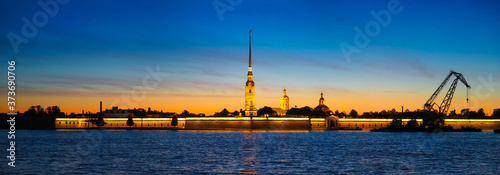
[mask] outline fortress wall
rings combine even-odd
[[[380,128],[389,126],[392,121],[392,119],[374,119],[356,118],[343,118],[339,119],[339,128],[343,128],[350,129],[360,128],[363,130],[368,130]],[[408,120],[408,119],[402,121],[405,125]],[[422,121],[418,121],[419,123]]]
[[[252,129],[263,130],[309,130],[311,129],[310,125],[309,120],[264,120],[260,121],[252,121]]]
[[[202,118],[187,118],[186,127],[185,129],[190,130],[310,130],[310,124],[308,118],[275,118],[271,117],[267,118],[263,117],[254,117],[251,119],[248,117],[204,117]]]
[[[311,130],[327,130],[328,128],[329,123],[328,123],[326,119],[322,118],[311,118],[310,122],[311,124]]]
[[[87,123],[85,118],[57,118],[55,122],[55,129],[71,129],[84,128],[88,128],[88,123]]]
[[[237,117],[201,117],[197,118],[178,118],[178,124],[175,128],[177,129],[196,130],[252,130],[250,129],[259,130],[311,130],[311,123],[310,123],[309,118],[275,118],[271,117],[267,118],[263,117],[255,117],[251,119],[248,117],[235,118]],[[172,129],[174,128],[171,124],[171,118],[142,118],[134,118],[134,125],[130,127],[126,125],[128,118],[103,118],[106,124],[100,128],[109,129]],[[87,119],[83,118],[58,118],[56,120],[55,129],[74,129],[99,128],[93,124],[88,125]],[[326,125],[323,118],[322,122],[315,122],[315,126],[319,126],[312,129],[326,129]]]
[[[132,128],[143,129],[174,129],[174,128],[171,124],[171,118],[133,118],[134,125],[130,127],[127,124],[128,118],[104,118],[105,125],[100,128],[109,129],[128,129]],[[90,123],[90,128],[88,125],[87,119],[83,118],[57,118],[55,124],[55,129],[76,129],[95,128],[99,128],[95,125]],[[185,129],[185,119],[178,119],[178,124],[175,128],[178,129]]]
[[[251,121],[239,120],[232,120],[234,121],[226,120],[227,121],[221,120],[189,120],[186,124],[185,130],[223,130],[227,129],[228,130],[247,129],[251,129]]]
[[[368,130],[380,128],[389,126],[390,122],[378,122],[362,121],[356,122],[350,121],[348,122],[339,122],[339,126],[340,128],[344,128],[351,129],[360,128],[363,130]],[[403,122],[404,124],[406,123],[404,122]]]
[[[495,129],[500,129],[500,119],[445,119],[445,126],[451,126],[456,129],[463,127],[469,127],[480,128],[484,131],[491,131]],[[343,118],[339,120],[339,128],[348,128],[353,129],[357,127],[361,128],[363,130],[369,130],[389,126],[392,120],[393,119],[375,119],[353,118]],[[403,119],[403,125],[405,125],[409,119]],[[417,121],[420,125],[422,123],[422,119],[417,119]]]
[[[328,119],[318,118],[276,118],[254,117],[251,119],[248,117],[209,117],[189,118],[178,118],[178,124],[175,129],[198,130],[288,130],[313,130],[342,129],[349,129],[360,128],[363,130],[369,130],[383,127],[387,127],[391,123],[392,119],[375,119],[345,118],[337,119],[333,122]],[[128,129],[132,128],[141,129],[174,129],[171,124],[171,118],[141,118],[134,118],[134,126],[130,127],[126,124],[128,118],[103,118],[107,124],[100,128],[113,129]],[[500,128],[500,119],[445,119],[445,126],[451,126],[457,129],[463,127],[469,127],[480,128],[484,131],[489,131]],[[55,122],[55,129],[74,129],[99,128],[91,123],[89,128],[86,118],[58,118]],[[403,119],[404,125],[410,119]],[[420,119],[416,121],[421,124],[422,120]]]

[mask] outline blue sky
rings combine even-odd
[[[278,106],[282,88],[287,87],[292,106],[316,106],[320,91],[325,91],[326,104],[331,108],[348,111],[353,108],[359,111],[377,111],[405,106],[413,110],[421,107],[451,69],[463,73],[473,88],[470,93],[473,95],[481,77],[486,78],[491,75],[494,82],[499,82],[500,48],[499,1],[444,1],[404,0],[398,1],[403,9],[400,13],[391,15],[391,22],[375,36],[370,38],[370,43],[347,61],[339,45],[344,42],[352,45],[355,35],[354,26],[364,29],[366,24],[376,19],[369,12],[387,10],[389,1],[254,1],[244,0],[234,6],[224,0],[218,0],[233,9],[222,14],[222,21],[211,1],[95,1],[72,1],[60,6],[58,13],[48,21],[28,43],[19,45],[19,53],[15,52],[7,36],[10,31],[22,36],[23,16],[32,21],[33,15],[42,10],[36,1],[1,1],[0,56],[3,60],[15,59],[18,63],[18,89],[21,99],[26,102],[20,106],[22,112],[29,106],[39,104],[43,106],[56,105],[67,111],[96,110],[97,102],[102,100],[108,109],[113,100],[130,93],[134,87],[141,86],[142,80],[148,73],[145,68],[160,66],[162,71],[170,74],[159,87],[148,91],[145,99],[138,100],[139,105],[129,107],[148,107],[177,112],[182,109],[210,114],[225,107],[231,110],[238,110],[244,106],[243,92],[248,60],[248,30],[252,29],[252,53],[258,106]],[[481,97],[477,106],[491,110],[499,107],[500,87],[494,86],[493,91],[477,90]],[[459,84],[454,102],[461,104],[465,97],[465,88]],[[80,101],[79,106],[66,104]]]

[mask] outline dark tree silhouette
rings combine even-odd
[[[497,110],[496,112],[495,110],[492,116],[494,118],[500,118],[500,110]]]
[[[470,118],[468,119],[478,118],[478,113],[475,111],[469,110],[471,111],[467,111],[464,115],[463,113],[464,118]]]
[[[63,114],[58,106],[51,106],[47,107],[47,109],[42,108],[40,105],[36,105],[38,106],[33,106],[29,107],[27,111],[24,114],[24,116],[31,117],[59,117],[63,115],[64,115],[64,112]]]
[[[30,117],[34,117],[38,116],[37,113],[35,106],[31,106],[31,108],[30,106],[26,112],[24,112],[24,116]]]
[[[38,115],[42,115],[40,114],[45,113],[44,110],[44,108],[43,108],[39,105],[36,106],[36,111]]]
[[[135,111],[134,112],[134,116],[137,117],[142,118],[147,116],[147,113],[145,109],[141,108],[140,108]]]
[[[482,108],[480,108],[477,113],[477,118],[485,118],[486,114],[485,116],[484,109]]]
[[[292,108],[288,110],[286,114],[287,115],[300,115],[300,109],[298,108]]]
[[[54,115],[58,115],[62,113],[59,107],[57,106],[52,106],[52,110]]]
[[[229,116],[230,112],[225,108],[219,113],[221,116]]]
[[[232,116],[239,116],[241,114],[237,111],[234,111],[232,114]]]
[[[346,111],[344,111],[340,113],[339,112],[338,117],[343,118],[344,118],[348,115],[344,112]]]
[[[350,116],[354,118],[358,117],[358,112],[356,110],[352,109],[349,115]]]
[[[276,111],[275,111],[270,107],[266,106],[262,108],[257,111],[257,115],[259,116],[266,115],[266,114],[270,116],[273,116],[277,114]]]
[[[191,114],[186,110],[184,110],[180,115],[180,116],[185,117],[189,116]]]
[[[19,115],[19,120],[17,120],[16,124],[16,128],[31,129],[52,129],[55,127],[55,123],[56,117],[57,117],[64,115],[65,114],[61,113],[58,107],[54,108],[50,107],[47,107],[48,110],[45,110],[39,105],[35,106],[32,106],[27,109],[23,114]],[[52,112],[55,111],[52,109],[55,109],[56,113]],[[19,111],[16,113],[20,114]],[[55,114],[59,114],[59,115],[55,115]]]
[[[128,124],[126,125],[130,127],[134,125],[133,117],[131,116],[129,116],[129,117],[126,124]]]
[[[175,113],[172,119],[171,124],[173,127],[174,125],[174,129],[178,124],[178,118],[176,114]]]
[[[451,110],[449,116],[456,116],[457,114],[456,115],[456,110],[452,110],[452,112]]]
[[[103,116],[102,113],[100,113],[98,118],[96,122],[96,125],[100,127],[101,127],[107,124],[108,123],[104,122]]]
[[[299,115],[308,116],[312,116],[312,109],[308,106],[304,106],[306,107],[298,108],[292,108],[289,110],[288,110],[286,114],[289,115]]]
[[[314,117],[315,116],[322,117],[329,116],[331,112],[327,106],[323,105],[317,105],[319,106],[315,107],[312,113]]]
[[[300,107],[300,111],[301,115],[308,116],[312,116],[312,108],[308,107],[310,106],[306,106],[301,108]]]
[[[53,116],[54,114],[52,110],[52,106],[51,108],[50,106],[46,108],[46,112],[47,116]]]
[[[58,117],[62,115],[64,115],[61,111],[59,107],[57,106],[48,106],[46,110],[47,116],[52,117]]]
[[[462,115],[465,115],[468,111],[469,113],[469,109],[462,109],[461,112]]]
[[[405,126],[405,127],[410,128],[414,128],[419,126],[417,120],[415,119],[410,119],[412,120],[408,121],[406,125]]]

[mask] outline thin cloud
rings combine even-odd
[[[195,94],[176,94],[171,93],[167,94],[163,94],[166,96],[184,97],[202,97],[219,98],[242,98],[242,96],[240,95],[211,95]]]
[[[345,88],[333,87],[328,87],[330,88],[326,88],[325,91],[337,93],[350,93],[353,91]]]
[[[398,56],[390,56],[379,59],[375,59],[360,61],[358,63],[370,69],[376,71],[372,73],[387,72],[392,73],[398,75],[403,75],[418,76],[430,79],[434,78],[437,72],[438,71],[430,66],[426,65],[422,63],[417,59],[405,58]]]
[[[24,96],[64,96],[69,98],[78,97],[117,97],[123,94],[125,94],[125,92],[122,93],[118,92],[110,92],[96,91],[92,91],[84,92],[76,90],[51,90],[45,89],[41,90],[25,89],[20,89],[18,94],[22,94]]]
[[[409,94],[413,94],[417,92],[414,91],[382,91],[385,93],[400,93]]]
[[[310,64],[314,67],[320,67],[322,68],[334,70],[347,71],[348,69],[342,66],[327,62],[311,61]]]

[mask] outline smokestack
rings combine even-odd
[[[402,105],[402,114],[404,111],[404,107]]]
[[[100,113],[102,113],[102,101],[100,101]]]

